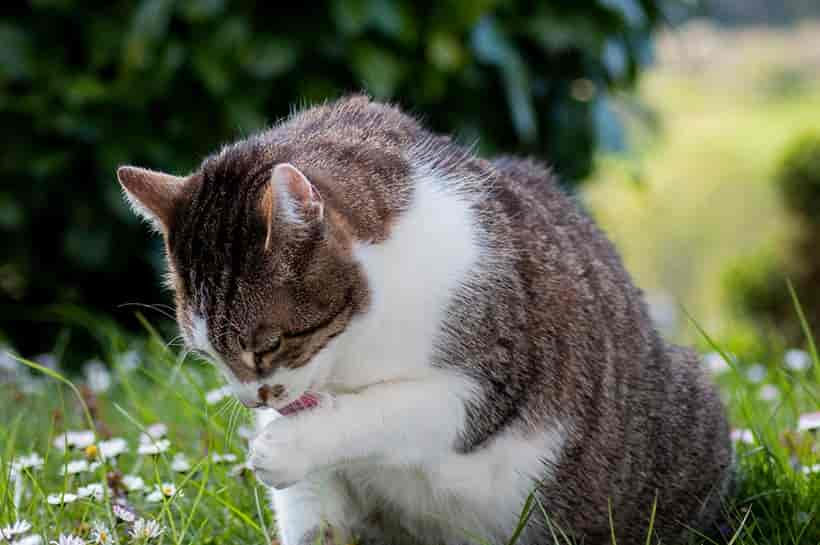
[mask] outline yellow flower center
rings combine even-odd
[[[92,459],[97,457],[99,451],[98,447],[94,444],[90,444],[92,445],[87,446],[84,451],[87,458]]]

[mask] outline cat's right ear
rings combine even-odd
[[[133,166],[123,166],[118,168],[117,173],[118,180],[123,188],[129,202],[136,213],[151,223],[154,227],[163,232],[167,232],[176,206],[183,189],[186,178],[174,176]]]

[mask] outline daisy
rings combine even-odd
[[[247,441],[248,441],[254,437],[255,433],[253,429],[245,425],[241,425],[237,428],[236,432],[239,437]]]
[[[755,444],[755,439],[754,435],[752,431],[748,429],[732,429],[730,435],[730,437],[733,442],[739,442],[749,444]]]
[[[234,476],[239,476],[248,473],[253,472],[252,466],[246,461],[235,465],[229,470],[229,475]]]
[[[143,455],[156,455],[160,453],[164,452],[168,450],[170,446],[170,442],[166,439],[161,439],[157,441],[148,443],[143,441],[138,448],[138,454]]]
[[[773,401],[777,400],[780,396],[780,390],[776,386],[769,384],[765,384],[759,389],[758,396],[760,400],[767,401]]]
[[[159,522],[153,519],[148,520],[141,518],[135,521],[132,528],[128,532],[134,540],[143,540],[147,541],[158,537],[163,533],[163,529]]]
[[[61,470],[61,474],[65,475],[68,474],[77,474],[86,472],[90,471],[90,463],[86,460],[75,460],[73,461],[69,461]]]
[[[720,374],[729,370],[730,366],[726,359],[718,352],[709,352],[703,356],[703,361],[709,371],[715,374]]]
[[[69,493],[59,494],[51,494],[47,496],[47,503],[51,505],[62,505],[72,503],[78,499],[77,495]]]
[[[53,444],[57,448],[61,450],[65,450],[69,448],[74,448],[83,449],[93,444],[95,439],[94,432],[90,430],[80,430],[78,431],[67,431],[63,434],[56,437]]]
[[[147,502],[154,503],[160,502],[164,497],[169,498],[173,496],[177,493],[177,487],[172,483],[163,483],[160,485],[156,485],[152,491],[147,495],[145,499]]]
[[[216,453],[211,454],[211,459],[213,463],[233,463],[237,461],[236,455],[229,453],[224,454]]]
[[[135,521],[136,517],[134,513],[126,507],[116,503],[115,502],[112,506],[113,513],[116,518],[125,522],[130,523]]]
[[[746,372],[746,376],[749,381],[756,384],[762,382],[766,375],[766,369],[763,365],[759,363],[755,363],[748,368]]]
[[[184,453],[177,453],[174,458],[171,464],[171,469],[176,472],[183,473],[188,471],[192,468]]]
[[[81,487],[77,490],[77,496],[80,498],[90,498],[97,501],[102,501],[105,495],[105,487],[100,483],[92,483],[85,486]]]
[[[145,484],[143,479],[136,475],[126,475],[121,479],[124,485],[128,491],[136,491],[141,490],[145,488]]]
[[[84,364],[83,371],[89,388],[95,393],[103,393],[109,390],[112,383],[111,374],[105,364],[99,360],[94,359],[89,361]]]
[[[28,521],[22,520],[18,520],[13,524],[0,529],[0,538],[11,541],[12,537],[26,533],[33,527]]]
[[[167,426],[162,423],[156,423],[145,428],[145,432],[140,435],[140,443],[149,443],[155,440],[163,438],[167,433]]]
[[[28,535],[17,539],[14,543],[14,545],[43,545],[43,540],[41,536],[37,534],[31,534],[33,535]]]
[[[98,545],[107,545],[114,541],[112,534],[107,527],[103,524],[99,522],[95,522],[92,530],[90,535],[92,542]]]
[[[226,385],[222,387],[208,391],[205,397],[206,403],[209,405],[214,405],[218,403],[227,397],[231,395],[232,391],[230,387]]]
[[[98,446],[100,455],[104,459],[108,459],[115,458],[121,454],[128,451],[128,444],[126,440],[122,438],[113,438],[106,441],[99,442]]]
[[[816,412],[812,413],[807,413],[799,416],[797,429],[800,431],[814,431],[820,429],[820,412]]]
[[[121,369],[127,372],[130,372],[135,370],[139,364],[140,358],[138,352],[135,350],[130,350],[120,355],[119,361],[119,365]]]
[[[802,471],[805,475],[809,475],[813,473],[820,473],[820,464],[814,464],[814,465],[802,467]]]
[[[34,470],[42,468],[45,460],[35,452],[33,452],[28,455],[20,456],[12,460],[10,468],[12,477],[27,469]]]
[[[50,541],[50,545],[86,545],[85,541],[80,537],[69,534],[60,534],[58,540],[54,540]]]
[[[789,349],[784,355],[784,364],[790,369],[794,371],[802,371],[807,369],[811,364],[811,359],[809,355],[806,351],[797,349]]]

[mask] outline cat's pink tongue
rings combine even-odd
[[[279,413],[284,416],[290,416],[302,411],[314,408],[319,405],[319,399],[317,395],[312,393],[305,393],[299,398],[278,410]]]

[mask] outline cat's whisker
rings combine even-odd
[[[119,304],[117,308],[132,307],[136,307],[150,309],[173,321],[177,320],[175,315],[174,317],[175,308],[160,303],[152,304],[133,302]]]

